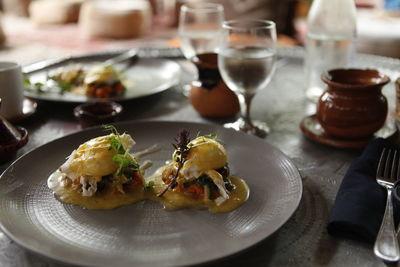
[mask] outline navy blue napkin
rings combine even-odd
[[[386,189],[377,184],[375,176],[380,154],[384,147],[393,148],[393,145],[384,139],[379,138],[372,141],[364,150],[361,156],[354,160],[345,175],[339,188],[327,227],[328,233],[336,237],[341,237],[370,243],[374,243],[380,227],[384,212],[386,203]],[[399,205],[394,200],[394,214],[396,225],[400,214]]]

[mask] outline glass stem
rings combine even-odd
[[[241,117],[247,126],[254,127],[251,121],[250,115],[251,103],[254,96],[254,94],[237,94],[239,100],[241,113]]]

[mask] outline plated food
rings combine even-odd
[[[108,127],[112,132],[111,134],[94,138],[80,145],[57,170],[50,175],[47,182],[48,186],[61,201],[66,203],[75,204],[92,209],[109,209],[143,200],[145,196],[144,187],[145,182],[139,165],[135,158],[130,151],[135,142],[130,135],[125,133],[121,135],[112,127]]]
[[[48,76],[48,79],[55,81],[57,86],[64,92],[66,91],[78,95],[85,95],[90,97],[105,98],[113,97],[121,95],[126,89],[121,80],[121,77],[117,70],[111,65],[95,65],[89,68],[84,68],[79,65],[69,65],[56,70]]]
[[[248,198],[249,194],[249,190],[247,185],[244,180],[234,176],[230,176],[226,150],[222,144],[213,135],[205,136],[200,136],[192,140],[189,139],[189,132],[186,130],[181,130],[174,145],[175,150],[170,163],[158,169],[151,179],[155,181],[154,189],[157,196],[156,200],[162,203],[167,209],[188,208],[207,208],[211,213],[228,212],[234,210],[244,203]]]
[[[163,204],[166,209],[170,210],[182,208],[208,209],[211,213],[228,212],[240,207],[248,198],[249,192],[247,184],[241,178],[230,176],[226,150],[214,136],[200,136],[192,140],[189,139],[189,131],[181,130],[174,146],[173,159],[170,163],[161,167],[152,175],[145,180],[142,170],[136,158],[129,151],[135,143],[130,135],[125,133],[120,135],[113,126],[107,126],[112,132],[111,134],[94,138],[79,146],[57,170],[51,174],[48,180],[48,186],[62,202],[79,205],[92,209],[109,209],[147,199],[151,199]],[[138,154],[147,153],[147,151]]]
[[[24,66],[23,70],[26,74],[25,83],[25,95],[36,100],[57,102],[84,103],[100,97],[102,100],[104,95],[112,95],[107,97],[107,100],[116,101],[126,101],[155,94],[169,89],[180,82],[181,76],[180,66],[175,62],[167,59],[153,58],[140,58],[132,64],[113,65],[115,70],[111,76],[110,82],[111,86],[107,89],[89,91],[89,87],[77,86],[77,84],[82,84],[86,75],[81,75],[93,69],[97,65],[101,64],[111,57],[120,53],[107,53],[104,54],[100,53],[69,57],[65,59],[55,59],[56,62],[61,62],[55,65],[52,60],[45,60],[30,65]],[[124,88],[122,92],[119,83],[115,79],[115,73]],[[50,78],[57,79],[62,78],[57,81]],[[93,96],[94,93],[99,96]],[[44,68],[41,66],[49,66]],[[61,81],[65,79],[65,83]]]
[[[137,158],[141,166],[146,158],[153,160],[153,167],[145,171],[150,175],[160,166],[166,165],[165,160],[170,159],[174,149],[171,146],[171,137],[176,136],[177,129],[184,128],[189,129],[195,138],[195,133],[216,133],[226,149],[231,172],[245,178],[252,194],[243,206],[229,213],[211,214],[207,211],[185,210],[170,212],[165,211],[160,204],[152,201],[144,201],[110,210],[88,210],[77,205],[63,204],[55,198],[45,182],[45,177],[63,163],[72,150],[89,139],[107,134],[104,130],[97,127],[71,134],[44,145],[25,154],[13,163],[2,175],[0,181],[1,194],[0,195],[0,225],[5,233],[19,244],[28,249],[56,260],[79,266],[159,266],[167,264],[178,266],[186,266],[208,262],[219,259],[246,249],[270,236],[280,228],[292,215],[298,206],[302,195],[302,180],[296,167],[282,152],[264,140],[226,129],[218,125],[186,122],[158,121],[125,121],[117,124],[118,128],[130,134],[137,143],[132,147],[134,152],[150,147],[157,142],[161,148],[158,152]]]

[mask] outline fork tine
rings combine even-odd
[[[386,148],[383,148],[382,152],[381,153],[377,169],[377,176],[383,176],[384,164],[384,160],[386,157]]]
[[[374,246],[374,254],[385,261],[399,261],[400,257],[400,252],[394,224],[393,215],[392,191],[394,186],[395,179],[392,175],[399,172],[398,164],[400,151],[388,149],[383,149],[379,161],[377,175],[376,177],[377,183],[385,188],[387,193],[386,206],[380,229],[377,236]]]
[[[391,171],[390,165],[392,161],[392,151],[393,150],[389,149],[387,155],[384,169],[384,173],[383,177],[386,178],[390,178],[390,169]]]

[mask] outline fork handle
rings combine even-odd
[[[387,196],[386,207],[384,215],[382,222],[374,247],[374,251],[375,255],[384,260],[392,262],[399,261],[400,257],[400,254],[398,240],[396,234],[394,223],[393,215],[392,194],[392,189],[387,187]]]

